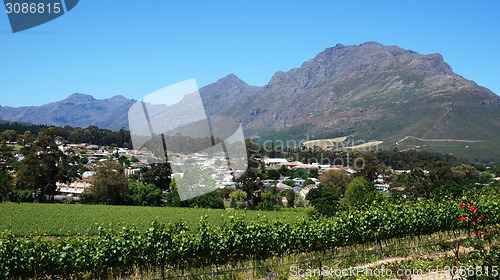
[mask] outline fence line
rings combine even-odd
[[[313,260],[309,260],[308,262],[297,262],[281,263],[281,266],[295,266],[302,265],[305,263],[315,263],[319,265],[315,267],[311,266],[311,268],[319,268],[321,271],[322,265],[325,261],[331,261],[335,260],[355,257],[364,256],[366,262],[366,256],[378,255],[392,252],[396,253],[399,251],[413,250],[433,247],[438,246],[442,246],[444,242],[435,242],[437,243],[432,243],[414,246],[401,246],[393,248],[389,248],[389,250],[380,249],[373,251],[365,251],[357,253],[344,254],[336,255],[325,257],[317,257]],[[161,278],[157,278],[156,280],[173,279],[189,279],[195,277],[200,277],[204,276],[211,277],[219,276],[227,274],[238,273],[248,271],[254,271],[263,268],[268,267],[268,265],[258,265],[260,266],[245,267],[232,269],[218,270],[204,273],[200,273],[186,274],[175,276],[169,276],[167,277],[163,275]],[[405,256],[406,257],[410,256],[407,253]],[[311,254],[315,253],[319,252],[311,252]],[[249,260],[250,263],[253,260]],[[270,272],[271,275],[274,272]],[[282,260],[283,256],[280,257]]]

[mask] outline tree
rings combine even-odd
[[[310,169],[309,172],[308,176],[311,178],[318,178],[319,174],[319,170],[316,168],[312,169]]]
[[[466,189],[463,185],[460,185],[453,181],[447,181],[444,185],[437,188],[433,191],[432,195],[435,199],[439,200],[445,198],[451,198],[455,199],[459,198]]]
[[[78,177],[77,170],[77,165],[55,145],[52,135],[41,134],[31,143],[20,150],[26,156],[18,172],[16,180],[16,188],[21,190],[26,189],[31,189],[35,195],[37,202],[53,201],[57,182],[67,182]]]
[[[18,141],[17,140],[17,132],[13,130],[5,130],[4,132],[0,133],[0,140],[3,142],[10,142],[10,143]]]
[[[382,174],[387,168],[384,164],[377,159],[374,153],[370,152],[350,151],[348,155],[352,158],[352,162],[351,167],[355,170],[357,175],[362,176],[369,180],[374,180],[377,178],[377,174]]]
[[[85,202],[114,205],[121,205],[126,204],[128,196],[128,181],[125,175],[123,166],[116,162],[109,160],[101,163],[96,169],[96,173],[93,178],[92,187],[84,193],[83,201]]]
[[[9,173],[5,170],[4,169],[0,169],[0,202],[2,202],[3,201],[5,196],[6,196],[11,189],[11,177]]]
[[[238,185],[239,185],[239,189],[243,190],[247,195],[247,198],[251,198],[253,194],[253,192],[259,188],[259,184],[256,181],[257,176],[256,172],[252,169],[248,169],[237,181]]]
[[[292,174],[292,170],[291,170],[287,167],[284,165],[282,165],[278,170],[279,174],[284,176],[288,176]]]
[[[277,194],[269,191],[264,191],[266,192],[262,192],[261,196],[262,200],[257,206],[257,209],[260,210],[270,211],[277,210],[278,208],[279,202],[279,198]]]
[[[162,164],[152,164],[150,168],[144,168],[141,172],[141,181],[145,184],[152,184],[162,190],[168,190],[171,183],[171,166],[167,163]]]
[[[319,186],[310,190],[306,197],[306,198],[319,214],[325,216],[331,216],[335,214],[338,208],[339,195],[336,190],[328,186],[320,184]]]
[[[363,177],[355,177],[347,186],[345,193],[345,197],[348,205],[353,206],[361,206],[367,204],[371,202],[370,198],[376,190],[375,185]]]
[[[324,185],[332,188],[335,189],[340,196],[344,196],[345,190],[351,179],[349,175],[345,171],[337,170],[330,169],[323,173],[323,175],[319,177],[320,183]]]
[[[266,171],[266,175],[267,179],[274,180],[278,180],[280,177],[280,172],[278,170],[274,169],[267,169]]]
[[[496,177],[500,177],[500,167],[496,167],[494,171],[494,173]]]
[[[224,209],[224,203],[220,195],[219,191],[212,191],[212,192],[187,200],[184,205],[188,207],[203,208],[220,209]],[[180,206],[183,206],[182,202]]]
[[[35,199],[33,195],[33,192],[29,190],[13,190],[9,195],[9,199],[11,202],[26,203],[30,203],[34,202]]]
[[[230,194],[234,191],[233,190],[229,188],[224,188],[220,190],[220,195],[223,200],[226,200],[230,198]]]
[[[295,187],[295,181],[288,179],[283,181],[282,182],[282,183],[291,187]]]
[[[244,207],[246,198],[247,198],[247,194],[245,191],[241,190],[235,190],[229,194],[229,198],[231,199],[231,207],[234,208],[240,207]]]
[[[292,178],[298,178],[305,179],[309,178],[308,172],[307,174],[304,170],[300,169],[297,169],[299,170],[292,170],[290,176],[291,174]]]
[[[247,194],[242,190],[236,190],[232,192],[231,193],[229,196],[230,198],[236,200],[234,201],[243,202],[246,200]]]
[[[172,180],[169,193],[165,196],[166,204],[167,206],[176,207],[188,207],[205,208],[220,209],[224,209],[224,203],[220,195],[220,191],[215,191],[208,193],[202,195],[194,198],[182,201],[180,199],[175,181],[176,180]]]
[[[180,197],[177,189],[175,179],[172,179],[169,186],[169,190],[165,197],[166,205],[172,207],[180,207],[181,205]]]
[[[245,138],[245,143],[247,151],[248,167],[250,169],[257,169],[261,166],[262,152],[262,147],[251,139],[252,138],[247,138],[246,140]]]
[[[311,185],[316,183],[311,179],[309,178],[305,180],[303,184],[303,186],[306,186]]]
[[[163,202],[163,195],[162,191],[153,184],[149,184],[145,185],[139,181],[129,182],[128,189],[129,187],[129,200],[130,204],[138,206],[161,206]]]
[[[295,203],[295,191],[293,189],[289,189],[285,191],[285,195],[287,200],[287,203],[288,207],[294,207]]]
[[[136,163],[140,161],[136,156],[132,156],[130,159],[130,162]]]
[[[11,189],[11,177],[9,172],[10,166],[14,159],[12,152],[12,148],[4,143],[0,147],[0,202],[2,202],[4,197]]]
[[[450,179],[460,184],[472,182],[473,183],[478,182],[480,179],[480,173],[477,169],[470,165],[462,164],[462,165],[450,168],[450,174],[449,172]]]
[[[431,174],[427,174],[421,169],[416,169],[408,173],[404,173],[396,177],[395,183],[404,187],[404,191],[409,197],[416,198],[425,197],[429,197],[432,192],[436,189],[436,184],[432,180]]]
[[[118,159],[118,162],[123,165],[130,166],[130,161],[125,155],[121,155]]]

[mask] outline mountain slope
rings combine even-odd
[[[407,136],[429,139],[481,140],[480,144],[464,144],[459,141],[456,145],[437,141],[421,144],[419,148],[454,153],[459,156],[466,154],[480,158],[500,157],[500,98],[489,90],[455,73],[439,54],[423,55],[397,47],[370,42],[357,46],[340,45],[327,49],[299,67],[286,72],[277,72],[268,83],[249,98],[227,108],[224,112],[241,119],[246,131],[263,139],[298,140],[353,135],[361,141],[382,140],[385,148],[394,148],[396,142]],[[481,146],[481,155],[472,154],[468,151],[474,145]],[[406,145],[407,149],[418,145]]]
[[[347,127],[341,123],[356,123],[363,120],[385,118],[389,115],[399,115],[402,110],[418,110],[422,108],[431,108],[461,106],[477,106],[484,103],[491,103],[497,96],[490,91],[452,72],[451,68],[444,62],[439,54],[423,55],[396,47],[388,47],[375,43],[367,43],[359,46],[346,46],[340,45],[327,49],[300,67],[286,72],[277,72],[268,84],[259,91],[250,103],[242,102],[239,107],[245,126],[256,132],[270,126],[274,129],[282,129],[294,125],[314,123],[315,127]],[[357,108],[362,108],[364,112],[358,112]]]
[[[445,152],[480,160],[500,160],[500,97],[489,90],[453,72],[440,54],[424,55],[394,46],[386,46],[372,42],[359,45],[347,46],[339,44],[322,52],[299,67],[286,72],[278,71],[264,87],[252,87],[231,74],[199,90],[206,113],[211,116],[229,116],[241,121],[245,129],[246,136],[259,136],[262,141],[270,139],[289,140],[304,140],[353,135],[355,139],[362,141],[381,140],[384,148],[413,149],[427,149],[432,151]],[[48,124],[80,126],[94,125],[114,129],[127,126],[127,112],[134,101],[119,97],[99,101],[87,95],[76,94],[63,101],[49,104],[39,107],[26,107],[18,108],[0,107],[0,119]]]
[[[0,106],[0,119],[11,121],[62,126],[68,125],[76,127],[87,127],[92,125],[113,130],[117,130],[123,127],[128,129],[128,109],[137,101],[128,99],[122,96],[116,96],[108,99],[100,100],[96,99],[90,95],[76,93],[61,101],[50,103],[45,105],[14,108],[15,107],[4,107]],[[231,107],[240,100],[245,98],[251,95],[259,89],[258,87],[250,86],[233,74],[230,74],[214,83],[206,86],[199,90],[207,114],[214,116],[220,113],[223,108]]]
[[[123,127],[128,127],[127,118],[127,113],[129,108],[135,101],[126,98],[122,96],[116,96],[108,99],[98,100],[89,95],[75,93],[62,101],[50,103],[42,106],[21,107],[17,108],[9,107],[0,107],[0,119],[11,121],[25,122],[35,124],[41,124],[63,126],[68,125],[76,127],[87,127],[91,125],[117,130]]]
[[[231,74],[213,83],[201,88],[199,91],[206,112],[209,116],[217,115],[229,108],[234,108],[235,105],[242,100],[245,100],[249,98],[261,88],[249,85],[240,79],[235,74]]]

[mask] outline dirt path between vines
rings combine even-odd
[[[413,255],[406,257],[393,257],[387,258],[355,267],[353,267],[354,270],[359,269],[367,269],[379,267],[383,265],[388,265],[397,262],[406,260],[427,259],[434,259],[443,257],[448,256],[454,256],[454,252],[451,250],[447,251],[420,255]],[[444,280],[453,279],[449,273],[444,271],[434,271],[431,267],[430,271],[423,271],[423,274],[417,275],[419,274],[408,276],[404,276],[404,273],[401,277],[387,278],[392,280],[401,279],[424,280],[428,279],[437,280]],[[471,252],[473,250],[470,248],[461,248],[459,254],[461,255],[466,254]]]

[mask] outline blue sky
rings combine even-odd
[[[500,59],[500,1],[401,1],[266,1],[246,0],[236,1],[104,0],[82,0],[75,8],[65,15],[43,25],[15,34],[11,33],[6,13],[0,8],[0,106],[38,105],[60,100],[75,92],[90,94],[97,98],[107,98],[120,94],[130,98],[140,99],[149,93],[169,85],[192,78],[196,79],[200,88],[230,73],[234,73],[249,84],[263,86],[277,70],[285,71],[297,67],[323,50],[339,43],[348,45],[374,41],[387,45],[395,45],[425,54],[439,52],[457,73],[500,94],[500,80],[498,66]]]

